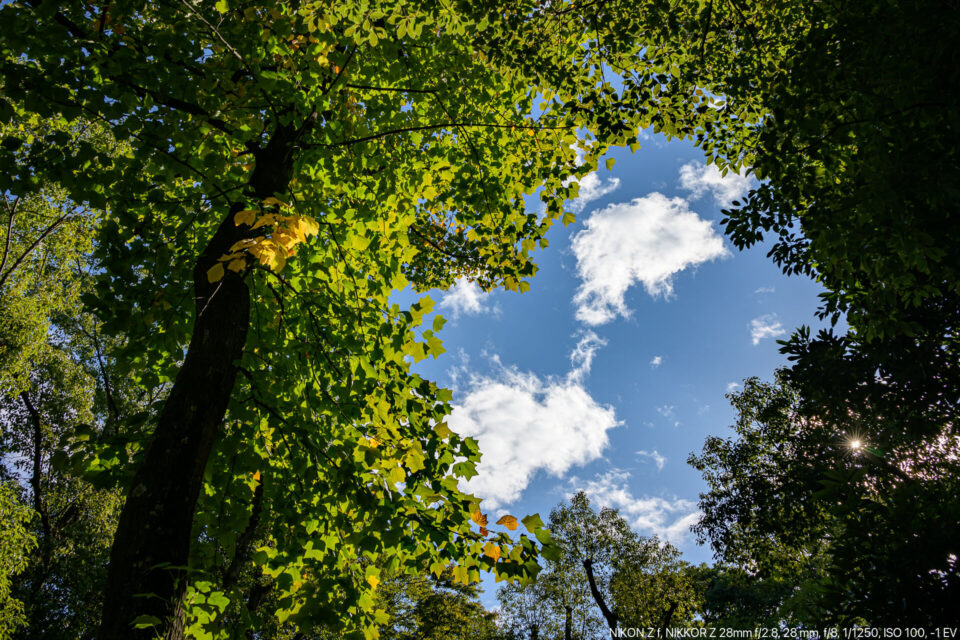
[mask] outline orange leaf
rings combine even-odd
[[[479,526],[484,527],[488,524],[488,520],[487,516],[478,509],[472,513],[471,517],[472,521],[479,525]]]
[[[485,537],[489,535],[489,530],[483,527],[481,527],[480,530],[481,535]]]
[[[484,555],[488,556],[494,560],[494,562],[498,561],[501,556],[501,550],[499,546],[491,542],[489,542],[484,545],[483,550]]]
[[[518,525],[517,518],[511,515],[503,515],[496,523],[497,525],[501,525],[512,531],[517,529]]]

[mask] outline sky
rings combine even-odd
[[[414,370],[453,390],[454,410],[447,423],[456,432],[478,439],[483,456],[476,476],[463,487],[484,499],[483,509],[494,517],[540,513],[545,522],[551,509],[578,490],[585,490],[595,507],[612,506],[643,536],[657,535],[677,546],[689,563],[711,562],[710,548],[698,545],[689,528],[698,520],[697,495],[706,489],[699,473],[685,463],[690,453],[700,451],[707,435],[731,436],[735,416],[725,396],[752,375],[769,380],[786,361],[777,344],[802,323],[816,328],[819,285],[806,277],[785,277],[766,255],[768,244],[740,252],[721,234],[721,209],[750,189],[752,178],[732,173],[723,178],[692,144],[644,134],[639,151],[616,150],[607,155],[617,160],[611,171],[601,170],[582,179],[579,199],[569,204],[578,221],[564,228],[559,222],[548,234],[549,246],[534,256],[540,268],[527,293],[484,292],[464,281],[449,291],[429,293],[447,323],[440,335],[447,354],[417,364]],[[486,605],[495,605],[491,580],[484,580]]]

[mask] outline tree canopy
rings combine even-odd
[[[336,633],[371,638],[389,620],[376,591],[389,576],[430,573],[462,588],[485,570],[528,584],[547,561],[574,560],[610,628],[623,621],[689,621],[693,613],[663,596],[697,586],[669,549],[640,544],[615,514],[557,511],[555,544],[538,516],[490,521],[478,499],[459,489],[480,458],[477,443],[446,426],[452,393],[411,372],[411,363],[442,353],[441,318],[422,326],[434,303],[426,296],[401,308],[393,293],[448,288],[460,279],[524,292],[553,223],[574,221],[564,204],[612,145],[635,146],[641,128],[694,140],[723,171],[751,169],[762,183],[726,213],[726,233],[742,249],[773,235],[772,258],[787,272],[811,275],[825,286],[821,317],[848,322],[848,333],[798,331],[784,348],[794,364],[772,386],[753,381],[737,397],[739,441],[710,440],[695,462],[710,483],[699,533],[729,562],[769,569],[763,597],[803,609],[780,585],[798,578],[876,623],[910,611],[919,623],[943,619],[956,592],[956,527],[936,524],[943,513],[956,523],[958,270],[956,244],[958,94],[956,2],[859,3],[549,0],[545,1],[113,0],[99,3],[22,0],[0,6],[0,187],[5,203],[0,281],[0,379],[5,456],[18,456],[23,482],[10,511],[29,503],[36,517],[3,548],[4,562],[37,541],[34,564],[12,563],[30,589],[4,600],[3,624],[23,618],[57,635],[56,611],[99,638],[212,638]],[[587,519],[596,538],[580,540],[569,519]],[[738,587],[751,582],[733,569],[713,581]],[[92,586],[78,582],[75,560],[101,578]],[[584,595],[557,578],[564,598]]]
[[[432,304],[427,297],[405,310],[390,301],[394,290],[444,288],[460,278],[524,291],[536,269],[530,257],[555,219],[573,220],[562,207],[610,144],[634,144],[639,128],[652,125],[672,136],[743,126],[722,118],[690,71],[696,39],[656,8],[585,3],[289,2],[113,2],[96,5],[31,0],[6,4],[0,11],[3,56],[0,118],[18,128],[3,139],[0,191],[20,200],[55,191],[99,221],[82,301],[113,348],[108,358],[142,403],[115,416],[116,428],[90,424],[69,463],[103,486],[119,486],[126,493],[110,555],[100,637],[221,636],[267,625],[371,627],[378,567],[452,572],[460,582],[476,580],[481,567],[512,579],[537,572],[533,539],[470,529],[478,501],[458,490],[457,479],[472,474],[478,447],[445,427],[451,394],[410,372],[409,363],[443,351],[434,327],[419,326]],[[546,213],[527,213],[524,199],[537,193]],[[95,126],[108,138],[102,144],[74,133]],[[49,131],[24,132],[44,122]]]

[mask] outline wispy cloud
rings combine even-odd
[[[630,313],[624,298],[627,291],[634,283],[641,283],[649,295],[669,297],[673,294],[673,275],[687,268],[730,254],[711,222],[702,219],[680,198],[667,198],[658,192],[625,203],[613,204],[592,213],[572,240],[572,248],[577,261],[577,272],[581,282],[574,297],[577,319],[589,325],[598,325],[611,321],[617,316],[628,317]]]
[[[442,297],[437,306],[441,309],[449,309],[454,319],[458,318],[462,315],[477,315],[488,312],[496,313],[497,307],[489,305],[491,294],[483,291],[477,284],[461,277]]]
[[[753,345],[757,345],[762,339],[775,338],[786,334],[786,329],[784,329],[776,314],[767,314],[753,319],[750,323],[750,331]]]
[[[570,355],[572,368],[568,375],[568,380],[575,382],[581,382],[590,371],[594,356],[598,349],[606,345],[606,340],[600,338],[592,331],[585,331],[580,335],[580,339]]]
[[[599,458],[609,443],[607,432],[620,424],[613,408],[598,403],[582,385],[595,351],[605,343],[590,331],[583,336],[571,355],[572,369],[565,378],[543,377],[511,367],[503,366],[495,359],[498,370],[491,376],[472,376],[461,399],[456,400],[448,425],[460,435],[478,439],[483,456],[477,468],[478,475],[463,484],[464,489],[484,499],[487,507],[495,509],[518,499],[538,471],[561,477],[571,468]]]
[[[730,382],[726,385],[726,389],[727,393],[731,393],[735,391],[740,388],[741,388],[741,384],[736,382]]]
[[[649,364],[650,364],[651,368],[655,368],[659,367],[662,363],[663,360],[661,356],[657,355],[652,358]]]
[[[619,469],[613,469],[605,473],[596,475],[592,480],[582,481],[575,477],[569,481],[570,495],[577,490],[584,490],[595,506],[616,508],[632,527],[642,533],[657,535],[675,544],[682,544],[689,533],[690,527],[700,520],[701,515],[693,501],[676,498],[669,500],[661,497],[651,496],[635,497],[628,485],[630,473]]]
[[[771,286],[758,287],[760,288],[755,289],[754,294],[771,294],[775,293],[775,287]]]
[[[692,162],[681,166],[679,183],[681,188],[691,192],[690,199],[695,200],[712,193],[716,204],[727,207],[732,201],[742,198],[750,189],[754,181],[748,175],[729,172],[724,177],[716,166]]]
[[[656,465],[658,470],[662,470],[668,459],[665,457],[656,450],[649,452],[644,450],[636,451],[636,455],[642,458],[650,458]]]
[[[579,180],[579,193],[578,197],[567,204],[567,208],[574,213],[580,213],[590,203],[603,197],[616,190],[620,184],[620,179],[615,177],[604,180],[600,178],[597,172],[590,172]]]

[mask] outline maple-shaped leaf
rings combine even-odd
[[[480,527],[480,534],[484,537],[485,537],[489,535],[489,530],[484,527]]]
[[[518,528],[518,523],[517,518],[511,515],[504,515],[495,524],[505,526],[508,530],[512,531]]]
[[[256,220],[256,216],[259,211],[257,210],[248,209],[237,212],[234,216],[235,224],[238,226],[242,224],[251,225]]]
[[[499,546],[491,542],[487,542],[483,547],[483,554],[493,559],[495,563],[501,556],[501,550]]]
[[[223,263],[218,262],[213,266],[207,270],[207,278],[210,283],[216,282],[220,281],[223,277],[225,273]]]
[[[486,527],[488,523],[488,517],[478,509],[472,513],[471,517],[472,521],[482,527]]]

